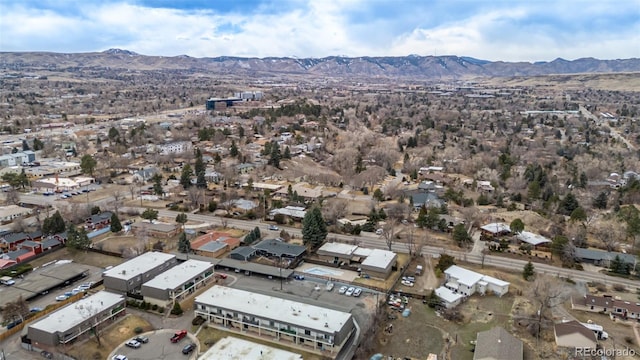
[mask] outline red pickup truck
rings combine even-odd
[[[187,334],[187,331],[185,330],[180,330],[173,335],[170,340],[172,343],[176,343],[183,339]]]

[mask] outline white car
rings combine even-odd
[[[68,299],[70,297],[66,295],[60,295],[55,298],[57,302],[58,301],[63,301]]]
[[[345,293],[346,296],[352,296],[354,293],[355,292],[355,288],[353,287],[349,287]]]
[[[125,344],[127,347],[136,348],[140,348],[141,345],[140,342],[137,341],[133,339],[131,340],[130,340]]]
[[[343,287],[340,287],[338,292],[340,293],[338,294],[345,294],[348,289],[348,287],[346,286],[342,286]]]
[[[356,288],[353,293],[354,298],[355,297],[359,297],[361,295],[362,291],[362,289],[360,288]]]
[[[402,280],[401,282],[403,286],[404,285],[409,287],[413,287],[414,285],[414,283],[410,281],[406,280]]]
[[[128,360],[128,358],[124,355],[114,355],[112,358],[112,360]]]

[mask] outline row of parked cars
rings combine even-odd
[[[94,282],[89,282],[80,285],[72,290],[64,293],[64,294],[59,295],[56,297],[56,301],[62,301],[66,300],[70,297],[82,292],[86,292],[88,290],[93,286]]]
[[[362,294],[362,290],[361,288],[353,287],[342,286],[338,291],[339,294],[344,294],[342,295],[358,297]]]

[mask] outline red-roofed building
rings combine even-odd
[[[24,262],[30,259],[36,255],[37,254],[33,251],[31,250],[27,252],[18,256],[16,259],[17,262],[20,263]]]
[[[228,251],[234,249],[240,245],[240,239],[232,237],[229,233],[211,231],[197,238],[191,242],[191,247],[194,252],[195,253],[202,256],[215,257],[219,257]]]
[[[0,259],[0,269],[6,269],[18,263],[14,260],[8,259]]]

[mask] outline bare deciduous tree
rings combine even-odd
[[[535,281],[529,288],[529,292],[528,296],[535,306],[536,312],[535,318],[537,319],[537,336],[546,322],[542,321],[545,320],[553,319],[551,312],[555,307],[560,305],[567,300],[569,293],[568,287],[560,279],[548,276],[542,276],[538,275]]]
[[[384,239],[389,251],[392,251],[392,246],[400,232],[398,228],[398,224],[397,220],[393,218],[389,218],[383,226],[381,235]]]
[[[321,211],[322,210],[323,217],[327,222],[331,223],[335,223],[339,219],[344,217],[347,213],[348,201],[345,199],[336,198],[332,198],[324,201]]]
[[[20,203],[20,196],[18,192],[15,188],[11,187],[5,194],[5,203],[8,204],[16,205],[16,204]]]
[[[120,190],[118,189],[114,189],[112,193],[112,196],[114,200],[113,203],[114,210],[117,215],[121,204],[124,197],[124,196]]]

